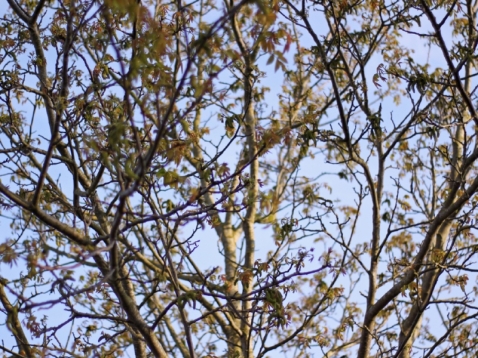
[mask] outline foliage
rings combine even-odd
[[[290,357],[475,357],[477,352],[476,259],[478,128],[475,81],[478,1],[288,0],[195,1],[127,0],[9,0],[0,20],[0,198],[3,233],[0,243],[0,350],[8,357],[61,357],[261,357],[283,355]]]

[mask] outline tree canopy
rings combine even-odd
[[[7,357],[226,357],[230,358],[289,357],[475,357],[478,350],[478,310],[476,218],[478,211],[478,120],[476,76],[478,33],[478,0],[172,0],[8,0],[0,12],[0,332],[0,351]]]

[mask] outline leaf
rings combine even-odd
[[[286,35],[286,41],[284,46],[283,53],[289,52],[291,43],[292,43],[292,38],[290,34],[288,32]]]

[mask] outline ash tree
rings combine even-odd
[[[0,42],[0,350],[5,357],[313,357],[476,357],[477,346],[476,227],[478,177],[478,118],[476,95],[477,0],[299,0],[172,0],[8,0],[1,11]]]

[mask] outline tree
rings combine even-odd
[[[7,357],[65,356],[210,357],[322,356],[327,357],[475,357],[478,343],[475,275],[478,153],[476,94],[477,1],[406,0],[319,1],[271,0],[164,2],[156,0],[10,0],[2,15],[0,69],[0,197],[3,233],[0,245],[0,315],[1,349]]]

